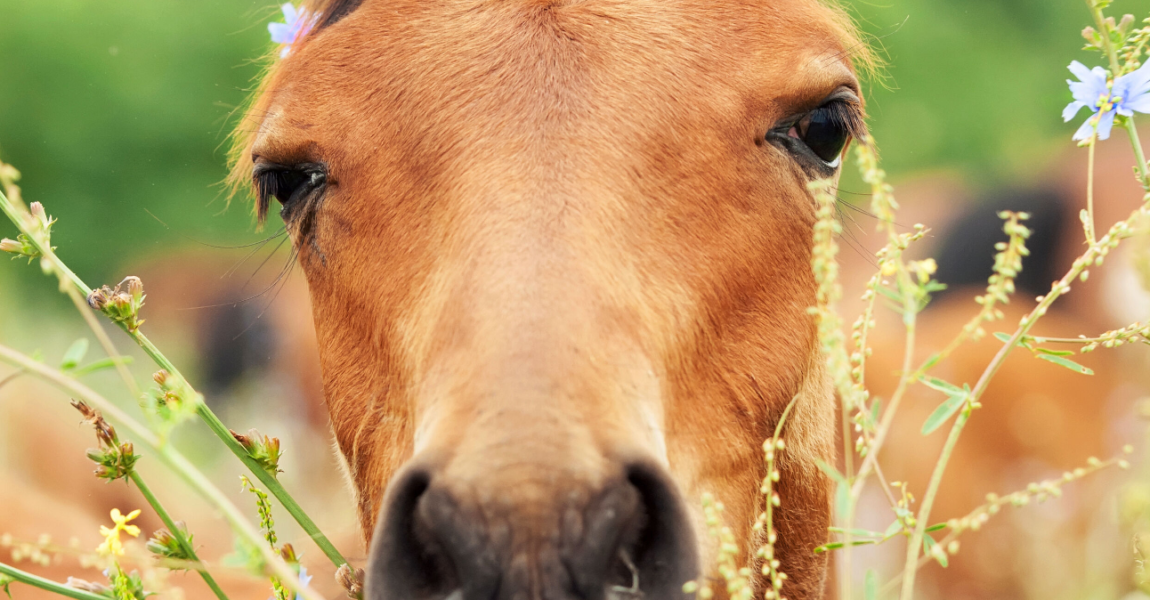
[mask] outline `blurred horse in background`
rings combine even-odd
[[[1073,358],[1094,370],[1094,376],[1084,376],[1016,350],[991,383],[953,455],[935,504],[932,522],[961,517],[985,501],[988,493],[1004,495],[1084,465],[1088,457],[1108,457],[1121,452],[1122,445],[1142,440],[1132,407],[1146,391],[1145,356],[1126,347]],[[973,297],[985,292],[997,241],[1005,241],[999,210],[1029,211],[1030,249],[1003,320],[987,324],[985,330],[1011,333],[1083,249],[1084,235],[1078,213],[1086,204],[1085,151],[1073,150],[1058,160],[1036,180],[974,194],[947,177],[933,174],[897,186],[901,225],[925,223],[933,232],[908,251],[916,258],[936,257],[939,281],[948,285],[919,317],[916,329],[916,365],[947,345],[978,310]],[[965,599],[1072,599],[1100,593],[1116,598],[1129,590],[1130,545],[1119,527],[1115,496],[1117,473],[1104,473],[1066,487],[1064,496],[1038,506],[1005,510],[980,530],[962,535],[960,552],[945,570],[935,564],[926,566],[921,594],[926,598]],[[1033,333],[1054,337],[1093,336],[1150,317],[1150,296],[1144,291],[1132,261],[1133,240],[1053,306]],[[923,438],[919,429],[940,401],[938,393],[917,385],[908,395],[880,459],[891,481],[908,481],[913,492],[924,490],[946,435],[942,430]],[[1099,145],[1095,193],[1096,229],[1102,233],[1141,204],[1143,192],[1129,172],[1134,159],[1129,146],[1120,142]],[[898,380],[904,341],[901,319],[892,311],[881,309],[868,374],[872,395],[889,400]],[[867,218],[849,225],[842,255],[845,292],[844,314],[849,322],[862,308],[857,301],[873,268],[873,252],[885,241],[867,233]],[[931,373],[958,385],[975,382],[1002,344],[989,333],[985,339],[963,346]],[[864,502],[875,528],[882,531],[889,522],[886,500],[877,493]],[[891,577],[902,567],[902,548],[890,558]]]

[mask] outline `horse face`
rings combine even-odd
[[[811,0],[709,1],[518,0],[494,1],[363,0],[326,2],[316,27],[272,70],[250,114],[257,129],[244,141],[240,172],[251,165],[261,205],[278,201],[312,294],[327,399],[336,437],[354,483],[363,531],[371,538],[367,593],[373,599],[603,598],[640,592],[649,598],[673,598],[715,553],[704,537],[698,498],[708,491],[725,503],[727,518],[742,547],[759,543],[746,533],[761,508],[762,442],[795,396],[782,472],[777,552],[790,579],[785,594],[792,599],[820,595],[825,564],[810,551],[824,539],[828,517],[827,484],[812,459],[831,455],[833,409],[808,314],[815,288],[809,266],[814,207],[805,185],[814,178],[834,177],[848,127],[859,118],[858,87],[844,52],[853,43],[837,14]]]

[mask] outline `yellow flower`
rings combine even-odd
[[[137,526],[126,524],[140,515],[141,511],[137,509],[125,516],[116,508],[111,510],[110,515],[115,524],[113,528],[100,527],[100,533],[105,537],[105,541],[96,550],[99,554],[109,556],[119,556],[125,554],[118,534],[122,531],[134,537],[138,537],[141,531]]]

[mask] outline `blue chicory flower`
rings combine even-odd
[[[1068,68],[1080,81],[1066,80],[1075,99],[1063,111],[1064,121],[1069,121],[1083,108],[1089,108],[1093,114],[1075,133],[1073,139],[1078,142],[1089,139],[1097,127],[1098,139],[1105,140],[1109,137],[1116,115],[1132,116],[1134,112],[1150,113],[1150,61],[1132,72],[1115,79],[1112,84],[1108,80],[1108,72],[1100,66],[1090,69],[1078,61],[1073,61]]]
[[[287,57],[290,53],[292,44],[302,38],[309,32],[315,21],[314,17],[308,14],[307,9],[297,9],[291,2],[282,4],[281,8],[285,21],[284,23],[269,23],[268,28],[272,41],[284,45],[280,57]]]

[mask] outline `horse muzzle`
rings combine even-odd
[[[697,545],[688,514],[676,488],[662,468],[643,462],[620,465],[616,474],[593,486],[578,482],[578,478],[529,469],[509,477],[496,472],[489,478],[462,482],[417,459],[398,473],[389,486],[371,545],[366,584],[366,599],[370,600],[684,600],[683,584],[698,576]]]

